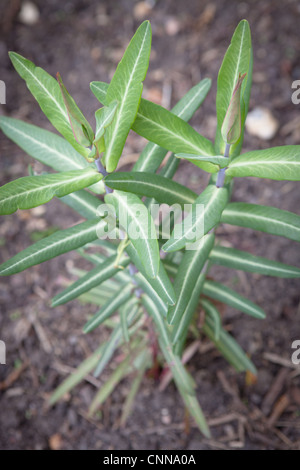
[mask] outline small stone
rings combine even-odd
[[[24,1],[26,2],[22,3],[21,9],[19,15],[19,19],[23,24],[28,25],[32,25],[36,24],[39,20],[40,14],[38,9],[36,5],[33,3],[29,1]]]
[[[279,127],[279,123],[272,114],[268,108],[258,107],[249,112],[246,121],[246,129],[249,134],[258,137],[263,140],[268,140],[272,139],[275,135]]]
[[[171,419],[171,415],[170,417],[169,410],[167,408],[163,408],[161,411],[161,419],[162,423],[166,425],[170,425],[172,420]]]
[[[179,31],[181,26],[179,22],[176,18],[172,17],[169,17],[166,22],[165,24],[165,28],[166,32],[169,36],[173,36],[177,35]]]
[[[57,433],[53,435],[49,438],[49,446],[51,450],[60,450],[62,446],[62,438],[60,434]]]
[[[150,12],[152,9],[151,5],[147,2],[145,1],[141,1],[136,4],[133,9],[133,14],[135,19],[140,20],[144,19]]]
[[[91,58],[95,61],[97,62],[101,57],[101,51],[100,47],[93,47],[90,52]]]

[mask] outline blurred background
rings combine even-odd
[[[50,309],[50,299],[72,275],[68,271],[79,264],[78,254],[70,253],[0,282],[0,338],[7,344],[7,366],[0,365],[0,448],[5,449],[227,449],[300,448],[300,389],[299,370],[291,364],[292,341],[300,338],[299,315],[299,282],[295,280],[270,278],[217,268],[211,274],[260,304],[268,314],[265,322],[248,318],[228,308],[223,311],[223,322],[250,355],[259,370],[257,378],[237,374],[206,341],[201,341],[189,367],[196,380],[199,400],[212,427],[213,440],[205,440],[185,415],[180,397],[172,384],[161,393],[154,378],[145,380],[126,428],[120,429],[118,425],[122,404],[128,392],[128,384],[124,381],[108,401],[102,413],[91,420],[85,413],[96,388],[103,382],[84,382],[50,411],[45,404],[50,392],[105,338],[105,332],[97,331],[92,335],[84,336],[81,329],[88,315],[98,308],[75,301],[55,309]],[[54,75],[59,71],[68,89],[88,118],[94,123],[94,113],[99,105],[88,87],[91,80],[109,81],[133,33],[144,18],[152,21],[153,41],[149,71],[145,81],[143,96],[170,109],[189,89],[204,77],[213,78],[212,88],[206,100],[191,122],[197,131],[213,140],[216,126],[215,105],[217,73],[234,30],[240,19],[246,18],[250,22],[254,52],[253,87],[244,150],[251,150],[279,145],[300,144],[300,106],[292,103],[292,81],[300,79],[300,44],[299,27],[300,3],[296,0],[233,1],[217,0],[150,0],[146,1],[116,0],[32,1],[0,0],[0,79],[6,83],[6,104],[1,106],[0,113],[24,120],[53,130],[24,83],[11,66],[7,52],[13,49]],[[5,260],[46,234],[79,222],[79,217],[56,199],[47,205],[2,218],[0,228],[1,261]],[[217,230],[223,244],[300,267],[300,254],[296,242],[224,225]],[[299,213],[300,197],[298,184],[247,178],[235,183],[233,200],[269,205]],[[28,163],[38,171],[43,168],[1,134],[0,139],[1,184],[28,174]],[[205,187],[208,175],[187,162],[182,164],[175,178],[198,193]],[[119,166],[126,171],[137,158],[145,142],[131,132]]]

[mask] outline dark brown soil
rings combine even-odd
[[[84,336],[80,330],[92,308],[76,302],[54,309],[49,307],[50,299],[69,275],[67,268],[79,261],[78,255],[71,253],[9,278],[0,281],[0,336],[7,344],[7,366],[0,365],[0,449],[7,449],[219,449],[300,449],[300,369],[291,365],[292,341],[300,338],[299,315],[299,281],[251,275],[215,268],[212,275],[234,287],[264,308],[267,314],[266,321],[255,320],[228,308],[223,313],[223,321],[250,355],[258,370],[257,382],[234,371],[206,341],[202,341],[199,351],[190,362],[190,370],[196,380],[199,399],[212,428],[212,440],[204,439],[194,425],[188,426],[180,397],[172,384],[163,392],[159,392],[155,381],[146,378],[136,401],[134,411],[125,428],[119,430],[117,423],[129,385],[125,382],[114,392],[99,418],[91,420],[85,416],[96,387],[86,381],[52,409],[46,409],[46,399],[71,369],[77,366],[101,341],[105,332]],[[169,1],[158,1],[146,16],[152,21],[153,45],[150,68],[145,83],[144,96],[170,107],[192,86],[205,76],[213,78],[212,89],[203,106],[192,120],[193,126],[206,137],[213,138],[215,129],[215,98],[217,73],[232,33],[239,20],[247,17],[252,29],[255,62],[251,108],[260,105],[268,107],[281,124],[273,141],[265,142],[246,135],[244,148],[248,150],[286,144],[300,144],[299,107],[291,103],[291,82],[300,78],[299,2],[275,0],[255,1]],[[7,103],[0,112],[51,129],[51,126],[10,64],[6,51],[14,49],[53,74],[60,72],[68,88],[87,116],[92,119],[98,104],[88,88],[91,80],[109,80],[128,41],[143,18],[137,19],[136,3],[129,0],[101,1],[35,1],[41,17],[35,26],[26,26],[17,19],[19,0],[5,1],[1,1],[0,78],[7,83]],[[65,228],[79,221],[78,216],[55,199],[42,208],[21,212],[3,219],[0,227],[1,257],[5,260],[30,244],[34,233],[56,226]],[[218,232],[223,241],[232,246],[300,267],[300,254],[297,244],[282,238],[224,226]],[[274,206],[299,213],[300,197],[297,183],[250,179],[236,180],[233,199]],[[1,134],[1,184],[27,174],[27,165],[34,162]],[[208,177],[190,164],[182,164],[176,178],[200,193]],[[143,145],[142,139],[130,134],[122,162],[133,162]]]

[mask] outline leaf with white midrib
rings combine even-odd
[[[56,232],[28,247],[7,261],[0,265],[0,275],[9,275],[17,273],[37,264],[39,264],[62,254],[78,248],[97,239],[97,227],[99,223],[103,224],[98,217],[91,220],[67,229]]]
[[[30,209],[36,207],[49,201],[55,196],[59,197],[64,196],[74,191],[85,188],[95,182],[99,181],[102,177],[96,170],[87,167],[86,169],[60,173],[23,177],[6,184],[0,188],[0,213],[3,215],[14,213],[17,209]]]
[[[175,153],[191,153],[209,155],[213,155],[213,147],[210,141],[199,134],[187,123],[164,108],[154,103],[145,100],[141,102],[139,112],[144,117],[141,119],[136,119],[132,127],[134,131],[143,137]],[[208,171],[216,166],[204,161],[200,166]]]
[[[172,334],[172,341],[174,344],[174,351],[180,355],[182,354],[182,351],[185,344],[186,337],[197,307],[199,302],[199,298],[202,292],[204,282],[205,278],[205,274],[203,271],[198,277],[193,287],[193,289],[187,304],[181,316],[179,323],[173,327]]]
[[[234,291],[228,287],[215,281],[206,280],[203,287],[203,294],[215,300],[221,301],[238,310],[249,315],[263,320],[266,316],[263,310],[258,306],[251,301],[244,297],[240,294]]]
[[[89,219],[96,217],[98,213],[98,209],[102,202],[100,199],[98,199],[87,191],[85,190],[78,190],[80,191],[73,192],[58,199],[73,209],[84,218]]]
[[[271,234],[281,236],[300,242],[300,216],[291,212],[269,206],[265,206],[254,204],[239,202],[235,202],[233,203],[229,203],[222,213],[221,223],[226,223],[231,225],[235,225],[265,232]]]
[[[209,318],[213,321],[214,327],[214,335],[217,342],[220,338],[221,324],[221,319],[220,314],[215,305],[206,299],[201,299],[201,305],[203,308],[205,312],[206,316],[211,317]]]
[[[242,87],[241,100],[241,116],[242,120],[241,124],[242,128],[241,136],[237,142],[231,146],[230,155],[236,155],[240,153],[243,140],[243,134],[244,122],[247,114],[250,96],[252,77],[252,63],[253,65],[252,55],[251,34],[249,25],[246,20],[241,20],[234,33],[229,46],[224,57],[218,76],[216,104],[217,118],[217,124],[215,148],[217,152],[224,153],[225,145],[221,133],[221,128],[232,97],[233,92],[238,80],[239,74],[247,73]]]
[[[53,94],[50,93],[48,89],[44,85],[30,70],[30,69],[24,66],[24,64],[20,58],[24,59],[20,55],[13,52],[12,53],[11,51],[10,56],[13,62],[15,60],[18,64],[20,66],[28,73],[29,73],[33,80],[37,83],[39,87],[41,87],[44,93],[48,96],[49,100],[53,101],[56,107],[59,109],[61,114],[68,123],[68,115],[66,110],[63,104],[63,100],[60,104]]]
[[[168,276],[162,263],[159,264],[159,270],[157,276],[154,278],[150,278],[147,274],[139,256],[135,248],[131,242],[126,248],[126,251],[131,260],[138,270],[142,276],[144,276],[147,283],[149,283],[155,294],[154,295],[158,294],[158,295],[165,304],[170,305],[174,305],[175,301],[175,293],[171,282]]]
[[[205,78],[187,92],[179,102],[172,108],[171,112],[187,122],[188,122],[194,113],[199,107],[205,98],[211,86],[211,80],[206,78]],[[133,167],[133,171],[140,171],[155,172],[158,168],[164,157],[167,154],[167,150],[149,141],[143,150],[139,158]],[[142,118],[138,111],[137,118]]]
[[[145,21],[137,30],[122,58],[107,90],[107,94],[106,99],[109,105],[112,101],[117,100],[119,104],[112,122],[108,127],[105,134],[105,146],[104,161],[108,172],[114,171],[122,152],[127,136],[137,113],[141,97],[143,87],[142,83],[145,78],[148,67],[151,47],[151,29],[149,21]]]
[[[217,348],[228,362],[238,371],[240,372],[248,370],[255,375],[257,372],[255,366],[233,337],[227,333],[228,332],[221,327],[220,333],[220,337],[217,341],[215,338],[214,331],[214,327],[213,320],[208,316],[206,316],[205,321],[203,328],[204,333],[211,339]]]
[[[190,238],[189,237],[189,233],[193,234],[197,227],[203,227],[203,232],[202,236],[211,230],[220,220],[222,212],[227,203],[228,197],[228,190],[226,187],[218,188],[212,184],[210,184],[193,203],[190,214],[180,223],[176,225],[170,238],[163,246],[163,250],[168,252],[177,250],[183,248],[187,243],[191,243],[201,238],[196,235]],[[197,218],[194,209],[201,204],[205,205],[200,217]],[[175,238],[176,233],[181,233],[181,236]],[[183,230],[188,225],[188,229]],[[181,226],[180,231],[179,230],[179,225]]]
[[[99,311],[95,313],[91,319],[84,325],[83,330],[84,333],[88,333],[94,330],[98,326],[102,323],[114,313],[124,304],[129,300],[132,294],[133,284],[129,284],[125,286],[120,286],[119,292],[111,297],[102,307]]]
[[[95,369],[94,374],[95,377],[99,377],[113,355],[114,352],[122,342],[122,329],[119,323],[114,329],[110,337],[106,343],[104,348],[103,353]],[[129,327],[132,323],[134,319],[135,320],[139,311],[138,307],[134,307],[129,310],[127,318],[127,323]]]
[[[220,168],[224,168],[228,166],[228,158],[223,156],[210,156],[198,155],[183,153],[179,153],[174,156],[177,157],[177,158],[187,160],[195,164],[195,162],[205,162],[203,161],[209,162],[215,165],[215,169],[212,168],[211,172],[217,172],[219,167]]]
[[[180,264],[174,283],[174,289],[177,294],[176,304],[168,310],[168,322],[175,325],[179,322],[188,304],[199,276],[213,246],[214,242],[214,234],[207,234],[200,241],[197,249],[186,251]]]
[[[152,300],[155,304],[159,311],[161,315],[165,317],[167,314],[167,306],[166,304],[159,295],[157,291],[153,288],[148,279],[140,273],[138,273],[134,275],[137,282],[137,283],[143,290]]]
[[[192,117],[186,112],[179,117],[166,109],[147,100],[141,99],[140,105],[134,122],[131,127],[135,132],[141,135],[150,141],[149,148],[149,152],[151,152],[151,158],[150,160],[154,158],[155,152],[159,152],[158,159],[158,164],[152,165],[148,169],[148,162],[142,169],[137,162],[134,170],[146,169],[153,172],[157,169],[168,150],[178,153],[180,152],[201,153],[208,155],[214,155],[213,146],[211,142],[199,134],[189,125],[185,121]],[[107,104],[106,98],[107,88],[107,84],[103,82],[92,82],[91,89],[102,104]],[[207,171],[214,170],[216,166],[208,162],[201,162],[197,165]],[[170,123],[166,124],[165,120],[169,120],[179,130],[176,132],[171,130]],[[162,121],[159,124],[158,119],[154,119],[152,115],[157,112]],[[162,129],[162,137],[158,135],[159,129]],[[152,116],[149,120],[149,112]],[[150,157],[147,157],[147,163]],[[165,149],[164,153],[162,149]]]
[[[78,169],[83,169],[89,167],[95,168],[95,164],[88,163],[73,147],[70,143],[60,136],[49,131],[41,128],[32,124],[27,123],[20,120],[5,116],[0,116],[0,127],[4,134],[21,148],[29,155],[38,161],[52,168],[57,171],[68,171]],[[103,183],[99,182],[88,188],[99,193],[103,192]]]
[[[56,129],[65,137],[78,152],[84,156],[88,156],[89,150],[80,145],[76,140],[70,124],[68,114],[65,107],[58,82],[44,70],[15,52],[10,52],[9,55],[12,62],[19,75],[24,79],[29,89],[39,104],[42,110]]]
[[[105,183],[108,187],[119,190],[131,192],[141,196],[154,197],[156,201],[170,205],[177,203],[182,205],[187,204],[192,204],[197,196],[194,192],[182,185],[163,176],[139,171],[141,172],[119,172],[108,175],[105,179]]]
[[[245,153],[233,159],[229,164],[226,174],[230,176],[240,177],[247,176],[252,176],[262,178],[267,178],[277,180],[283,180],[300,181],[300,145],[289,145],[287,146],[283,146],[271,148],[263,150],[258,150]]]
[[[299,268],[258,256],[249,253],[244,251],[218,246],[213,249],[210,254],[210,259],[213,263],[235,269],[278,277],[287,278],[300,278],[300,268]]]
[[[192,378],[178,356],[174,354],[168,331],[159,310],[153,301],[147,294],[142,297],[142,302],[147,311],[152,318],[158,332],[159,342],[161,348],[173,376],[174,380],[183,400],[187,407],[190,413],[194,418],[201,431],[208,437],[210,436],[209,430],[205,418],[198,402],[194,388],[195,386]]]
[[[138,253],[147,274],[151,277],[155,278],[159,270],[159,264],[160,260],[159,249],[157,238],[152,238],[152,235],[156,236],[155,233],[155,226],[150,213],[143,209],[146,209],[141,200],[136,195],[129,193],[119,191],[115,191],[111,194],[106,194],[105,199],[106,203],[111,204],[115,207],[116,212],[118,217],[119,210],[124,210],[124,212],[128,217],[128,226],[132,223],[138,228],[141,235],[138,239],[133,237],[130,240]],[[130,207],[134,205],[141,205],[141,215],[138,219]],[[146,234],[145,226],[148,231]],[[146,220],[144,216],[144,215],[146,215]],[[126,230],[126,227],[122,227]]]
[[[119,261],[118,265],[119,267],[115,267],[116,258],[115,254],[95,268],[90,271],[84,276],[76,281],[72,284],[66,289],[54,297],[52,301],[52,306],[55,307],[65,303],[78,297],[82,294],[101,284],[101,283],[114,276],[119,270],[120,266],[126,267],[129,263],[129,260],[125,259]]]

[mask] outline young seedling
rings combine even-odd
[[[205,98],[210,88],[210,79],[205,79],[191,89],[170,111],[141,97],[149,61],[151,44],[151,26],[147,21],[140,26],[130,42],[110,84],[92,81],[91,90],[103,106],[96,113],[96,127],[94,131],[66,89],[59,74],[58,81],[17,53],[9,53],[12,63],[38,102],[42,110],[62,137],[27,123],[4,116],[0,117],[0,125],[3,132],[31,156],[54,170],[54,173],[24,177],[0,187],[0,214],[10,214],[19,209],[30,209],[57,197],[87,220],[70,228],[52,233],[0,265],[0,275],[12,275],[74,249],[94,265],[90,271],[72,269],[79,279],[54,297],[51,305],[56,306],[77,298],[100,306],[99,312],[87,319],[84,329],[86,333],[103,324],[111,331],[109,338],[55,391],[50,400],[52,405],[93,371],[98,378],[118,348],[124,357],[95,397],[88,411],[92,414],[102,405],[118,383],[126,377],[132,377],[132,385],[121,416],[121,425],[125,424],[145,374],[151,374],[165,382],[166,373],[171,374],[187,409],[204,435],[209,436],[209,429],[197,399],[194,380],[184,364],[191,355],[191,349],[185,349],[188,332],[198,335],[198,319],[200,308],[205,314],[200,333],[209,337],[221,353],[237,371],[256,372],[254,364],[223,326],[215,301],[222,302],[258,320],[266,316],[259,306],[208,276],[211,265],[215,264],[229,268],[285,278],[300,278],[299,268],[217,244],[216,229],[220,223],[232,224],[300,241],[300,216],[277,208],[242,202],[230,202],[235,177],[253,176],[268,179],[300,181],[300,146],[284,146],[241,153],[252,80],[252,49],[249,25],[244,19],[237,26],[219,72],[216,103],[217,117],[216,137],[214,144],[194,130],[188,122]],[[208,186],[199,194],[173,181],[181,157],[211,175]],[[116,171],[130,128],[149,141],[130,172]],[[166,204],[179,211],[189,205],[186,218],[178,222],[175,216],[168,220],[172,227],[170,237],[165,232],[164,218],[157,232],[153,218],[153,203]],[[158,171],[168,151],[172,153],[163,169]]]

